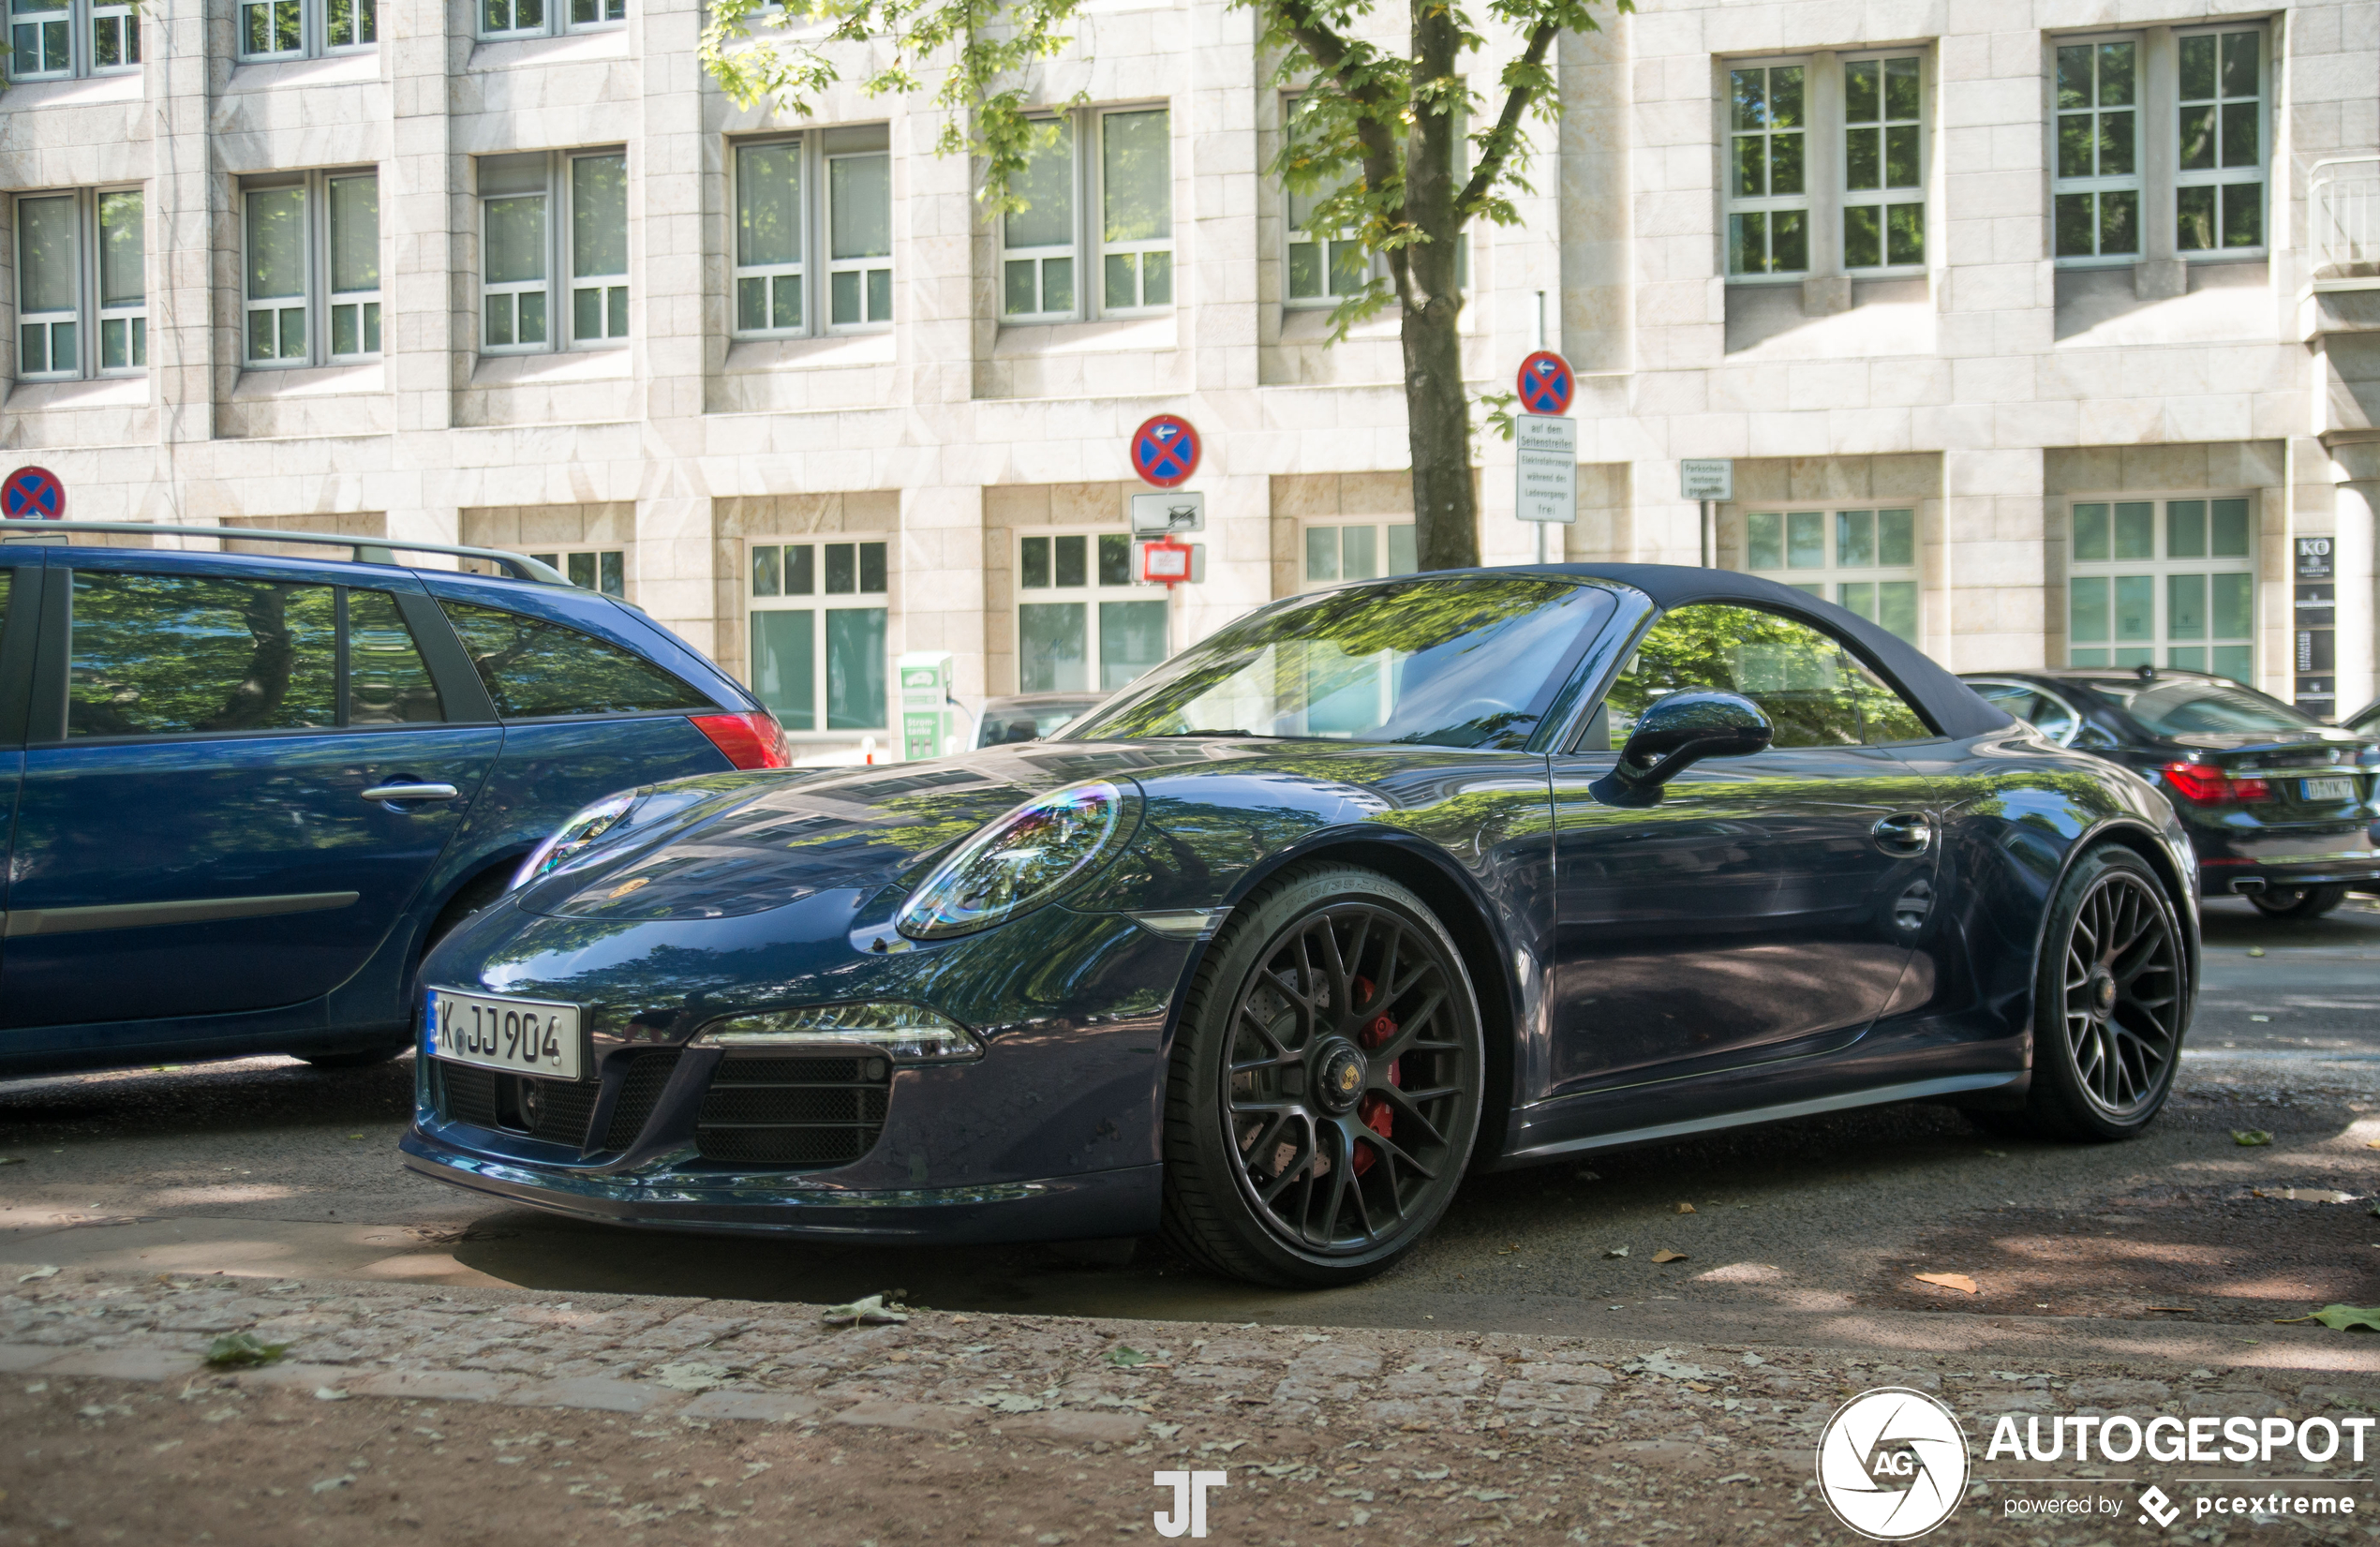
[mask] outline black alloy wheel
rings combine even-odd
[[[2156,873],[2133,851],[2112,846],[2095,849],[2077,861],[2054,900],[2037,976],[2032,1083],[2027,1110],[2030,1127],[2055,1137],[2101,1141],[2133,1137],[2145,1129],[2164,1105],[2176,1073],[2192,1002],[2188,949],[2173,902]]]
[[[2301,920],[2316,918],[2332,912],[2343,902],[2349,889],[2344,884],[2301,887],[2275,887],[2249,895],[2249,900],[2265,917],[2277,920]]]
[[[1459,1185],[1478,1127],[1484,1062],[1480,1013],[1455,943],[1419,898],[1384,875],[1348,866],[1322,865],[1293,871],[1261,888],[1236,910],[1187,998],[1168,1086],[1167,1236],[1188,1256],[1221,1273],[1292,1286],[1343,1285],[1374,1275],[1411,1250],[1439,1218]]]

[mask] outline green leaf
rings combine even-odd
[[[2278,1324],[2298,1323],[2315,1321],[2334,1330],[2346,1331],[2359,1330],[2380,1331],[2380,1307],[2361,1308],[2340,1304],[2332,1304],[2307,1316],[2291,1318],[2276,1318]]]
[[[1126,1346],[1120,1345],[1108,1351],[1107,1360],[1112,1366],[1126,1368],[1140,1366],[1150,1362],[1150,1356]]]
[[[2263,1130],[2232,1130],[2232,1137],[2236,1145],[2242,1147],[2268,1146],[2273,1142],[2271,1134]]]
[[[243,1331],[219,1336],[212,1342],[205,1359],[206,1364],[220,1368],[239,1368],[269,1364],[280,1359],[286,1350],[287,1344],[264,1344],[251,1331]]]

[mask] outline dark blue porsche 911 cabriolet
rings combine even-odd
[[[1403,576],[1276,602],[1184,651],[1051,739],[897,767],[710,774],[629,791],[577,814],[527,862],[510,896],[454,932],[425,964],[417,1123],[403,1146],[415,1170],[543,1209],[625,1224],[906,1242],[1123,1237],[1157,1231],[1218,1272],[1293,1286],[1348,1283],[1394,1263],[1434,1227],[1465,1173],[1862,1105],[1936,1100],[2074,1140],[2120,1139],[2151,1122],[2170,1091],[2196,989],[2195,866],[2167,801],[2131,772],[2043,740],[1891,634],[1795,589],[1721,571],[1567,565]]]

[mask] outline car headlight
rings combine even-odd
[[[984,930],[1040,907],[1088,876],[1129,841],[1137,823],[1139,796],[1137,785],[1096,781],[1068,786],[1030,800],[978,831],[937,868],[903,904],[895,920],[900,934],[918,940],[948,939]]]
[[[965,1028],[928,1008],[908,1003],[885,1001],[823,1005],[737,1016],[711,1023],[692,1039],[691,1046],[733,1049],[815,1049],[821,1046],[863,1046],[883,1053],[894,1063],[939,1062],[981,1057],[982,1048]]]
[[[636,803],[635,791],[611,796],[573,814],[531,853],[513,876],[508,890],[515,889],[564,865],[617,826]]]

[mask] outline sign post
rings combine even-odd
[[[67,498],[62,482],[46,469],[28,465],[13,471],[0,486],[0,515],[10,520],[63,520]]]
[[[1717,538],[1714,504],[1733,501],[1733,459],[1681,459],[1681,498],[1699,501],[1701,509],[1700,522],[1703,568],[1717,568]]]
[[[1514,419],[1516,518],[1537,524],[1537,563],[1547,562],[1547,525],[1574,525],[1577,518],[1577,424],[1568,415],[1573,397],[1576,380],[1566,360],[1556,352],[1540,349],[1525,357],[1516,375],[1516,389],[1522,412]]]
[[[1203,496],[1196,491],[1133,496],[1130,507],[1135,536],[1157,538],[1140,544],[1140,578],[1145,582],[1163,583],[1167,588],[1165,650],[1170,655],[1174,586],[1193,579],[1194,549],[1177,541],[1177,532],[1203,530]],[[1202,438],[1189,422],[1177,414],[1162,413],[1147,418],[1134,432],[1127,452],[1136,473],[1155,490],[1175,491],[1196,472],[1202,454]]]

